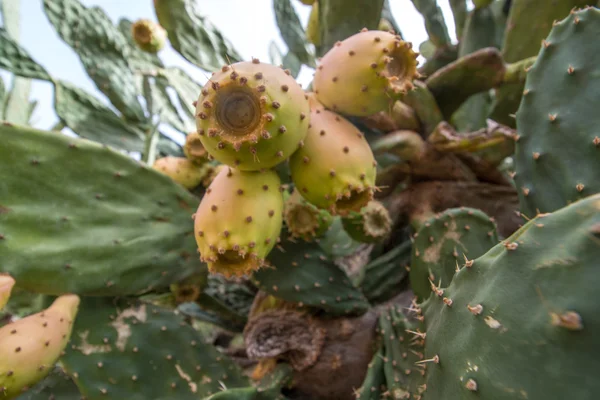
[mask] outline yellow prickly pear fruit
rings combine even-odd
[[[147,19],[141,19],[132,24],[132,35],[139,48],[144,51],[150,53],[156,53],[164,48],[167,38],[167,33],[165,29],[155,22]]]
[[[379,201],[371,201],[368,205],[363,208],[358,213],[354,212],[347,217],[342,218],[342,225],[350,237],[357,241],[364,243],[372,243],[383,239],[390,234],[392,227],[392,221],[388,211]]]
[[[299,237],[306,241],[311,241],[323,235],[329,228],[333,221],[333,217],[326,210],[320,209],[306,201],[300,194],[298,190],[294,190],[285,203],[284,208],[284,221],[292,237]]]
[[[416,69],[418,53],[414,52],[411,44],[388,32],[378,31],[369,31],[364,30],[338,43],[323,56],[317,68],[313,82],[313,89],[319,101],[327,108],[340,113],[353,116],[368,116],[390,108],[400,95],[413,88],[412,80],[419,76]]]
[[[226,166],[217,175],[207,190],[194,216],[195,236],[202,261],[207,263],[210,273],[219,273],[227,277],[245,275],[265,265],[265,258],[276,244],[282,228],[283,196],[280,189],[281,183],[279,176],[273,170],[255,171],[242,171]]]
[[[163,174],[168,176],[176,182],[189,189],[193,189],[201,183],[206,173],[206,171],[202,169],[187,158],[168,156],[159,159],[155,161],[153,168]]]
[[[20,395],[23,389],[34,384],[49,374],[70,339],[74,320],[77,313],[80,300],[77,295],[70,294],[58,297],[48,309],[8,324],[0,328],[0,397],[10,399],[15,398]]]
[[[255,59],[251,62],[242,62],[223,67],[219,72],[214,74],[203,89],[196,106],[196,124],[202,143],[211,156],[218,161],[243,171],[254,171],[273,167],[282,162],[294,152],[306,135],[309,123],[309,106],[302,87],[282,68],[262,63]]]
[[[12,289],[15,284],[15,279],[8,275],[0,275],[0,310],[4,308],[10,297]]]
[[[289,162],[292,179],[297,189],[304,199],[321,209],[327,209],[331,214],[344,216],[353,211],[360,211],[373,197],[376,174],[376,162],[370,147],[363,134],[351,123],[340,115],[323,108],[311,93],[311,126],[302,147],[291,156]]]
[[[319,3],[315,2],[312,6],[311,12],[309,18],[306,30],[306,36],[309,42],[316,46],[320,46],[320,33],[319,10]]]
[[[183,149],[185,155],[187,159],[196,164],[200,166],[204,164],[208,161],[208,153],[202,144],[200,136],[197,132],[192,132],[187,135],[185,143]]]

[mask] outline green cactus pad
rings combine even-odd
[[[60,400],[81,400],[82,396],[79,390],[71,378],[65,374],[61,367],[56,366],[48,376],[16,398],[16,400],[47,400],[51,399]]]
[[[578,199],[600,191],[600,114],[597,109],[600,99],[600,52],[596,51],[595,43],[600,34],[600,9],[591,9],[575,12],[553,28],[528,74],[523,98],[517,116],[519,138],[516,144],[515,165],[516,172],[515,181],[519,191],[521,211],[532,218],[538,212],[552,212]]]
[[[398,245],[386,253],[370,261],[364,268],[364,274],[360,284],[361,290],[371,303],[380,303],[391,298],[402,290],[403,284],[408,273],[411,257],[411,241],[406,241]]]
[[[248,382],[242,375],[238,367],[226,356],[220,353],[212,346],[205,343],[205,339],[180,316],[167,309],[134,300],[107,298],[87,298],[82,301],[79,315],[73,330],[73,339],[61,361],[66,371],[75,381],[84,396],[90,399],[104,398],[109,399],[168,399],[195,400],[219,392],[223,386],[230,388],[247,386]]]
[[[318,107],[313,105],[311,112],[311,124],[303,146],[291,156],[289,163],[292,179],[297,189],[306,200],[319,208],[326,209],[332,214],[344,216],[353,211],[359,211],[372,199],[375,185],[376,163],[372,152],[363,134],[350,122],[336,113]]]
[[[0,27],[0,68],[11,72],[19,76],[36,79],[47,80],[51,80],[51,78],[44,68],[33,60],[26,50],[21,47],[9,34],[6,29]]]
[[[201,260],[207,262],[209,271],[227,276],[242,276],[262,267],[265,258],[276,244],[283,224],[283,196],[280,188],[281,182],[277,173],[270,169],[258,172],[246,172],[225,166],[216,176],[207,190],[194,216],[194,229]]]
[[[301,86],[281,68],[254,60],[250,62],[243,62],[223,66],[220,72],[214,74],[202,90],[197,102],[196,115],[197,129],[206,150],[218,161],[244,171],[255,171],[276,166],[282,162],[298,149],[305,137],[309,124],[309,103]]]
[[[204,400],[284,400],[287,398],[281,394],[281,390],[288,382],[291,379],[293,371],[289,364],[278,363],[275,369],[261,379],[256,386],[241,388],[228,389],[212,395]]]
[[[236,62],[242,59],[233,46],[200,12],[198,5],[194,0],[154,0],[155,11],[158,21],[163,28],[167,30],[169,41],[175,50],[190,62],[203,69],[209,71],[216,70],[225,64]]]
[[[73,48],[78,55],[84,67],[99,90],[107,96],[115,107],[127,118],[133,121],[145,121],[143,110],[137,98],[139,94],[134,75],[130,68],[127,49],[127,41],[103,10],[97,7],[87,8],[81,4],[79,0],[44,0],[44,10],[48,19],[64,42]]]
[[[303,64],[314,64],[314,57],[308,52],[306,35],[302,26],[299,18],[295,11],[291,0],[274,0],[273,7],[276,22],[283,40],[289,49],[297,58]]]
[[[415,88],[402,96],[401,101],[412,108],[421,122],[422,127],[422,131],[425,136],[429,135],[444,118],[434,96],[424,83],[420,81],[415,81],[414,84]]]
[[[366,376],[361,387],[357,390],[356,395],[357,400],[365,400],[380,399],[384,391],[385,384],[384,363],[384,354],[383,349],[381,346],[374,355],[368,367]]]
[[[511,236],[455,275],[450,286],[422,303],[421,312],[425,325],[425,357],[427,368],[426,391],[421,399],[493,399],[498,400],[568,398],[594,400],[600,391],[596,371],[600,370],[600,360],[590,355],[596,352],[600,327],[600,304],[597,293],[600,282],[597,263],[600,256],[600,194],[580,200],[553,213],[537,216]]]
[[[86,140],[69,138],[65,135],[8,125],[0,125],[0,245],[1,271],[9,273],[17,280],[19,286],[31,291],[51,294],[74,293],[90,295],[134,294],[165,286],[203,268],[195,256],[196,249],[191,216],[198,203],[187,191],[166,177],[115,151]]]
[[[414,6],[424,19],[425,24],[425,28],[429,37],[429,40],[437,47],[445,47],[449,45],[451,41],[442,11],[438,4],[437,0],[411,0]]]
[[[495,224],[492,219],[480,210],[468,208],[454,208],[445,211],[441,214],[426,221],[416,234],[414,239],[410,272],[410,280],[412,289],[419,300],[425,300],[430,296],[432,289],[432,283],[443,288],[448,287],[457,269],[471,264],[473,259],[481,256],[498,243],[498,238]]]
[[[359,290],[353,286],[346,274],[339,268],[326,256],[317,243],[300,241],[292,241],[288,233],[284,230],[281,237],[281,243],[271,253],[268,258],[271,268],[265,268],[254,273],[253,277],[260,289],[279,298],[291,302],[322,309],[333,315],[360,314],[364,313],[369,307],[367,300]]]
[[[412,80],[419,76],[416,71],[417,63],[417,54],[412,49],[412,45],[399,39],[399,37],[388,32],[363,30],[337,44],[323,56],[317,68],[313,82],[313,90],[320,103],[333,111],[352,116],[367,116],[389,109],[400,93],[404,93],[413,87]]]

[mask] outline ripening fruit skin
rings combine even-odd
[[[388,211],[379,201],[371,201],[368,205],[361,209],[360,213],[351,213],[347,218],[342,218],[342,222],[344,229],[350,237],[359,242],[366,243],[373,243],[383,239],[391,232],[392,226],[392,221]]]
[[[291,236],[295,238],[297,237],[309,242],[321,237],[329,228],[333,222],[333,216],[325,210],[320,209],[306,201],[300,194],[298,190],[294,190],[290,196],[286,199],[284,207],[284,221]]]
[[[217,175],[207,190],[194,216],[194,228],[201,261],[206,262],[211,273],[219,273],[227,277],[248,274],[264,265],[266,257],[276,244],[282,228],[283,198],[280,179],[276,172],[269,170],[247,172],[225,166]]]
[[[297,148],[306,135],[309,123],[309,105],[302,87],[282,68],[262,63],[255,59],[251,62],[241,62],[226,66],[212,76],[203,89],[196,106],[196,124],[202,143],[210,155],[218,161],[243,171],[255,171],[273,167],[287,159]]]
[[[183,151],[186,158],[195,164],[200,166],[204,164],[208,161],[208,153],[202,144],[200,136],[197,132],[192,132],[187,135],[183,148]]]
[[[164,48],[167,38],[167,33],[165,29],[154,21],[145,19],[141,19],[132,24],[132,35],[138,47],[145,52],[154,54],[157,53]]]
[[[359,33],[339,42],[323,56],[316,70],[313,82],[313,89],[318,99],[325,107],[339,113],[352,116],[368,116],[391,108],[400,95],[413,88],[412,80],[420,76],[416,70],[418,53],[414,52],[411,44],[388,32],[363,30]]]
[[[311,126],[302,147],[290,157],[289,164],[293,183],[304,199],[321,209],[326,209],[333,215],[346,216],[352,211],[360,211],[373,197],[376,174],[376,162],[370,147],[363,134],[351,123],[341,116],[322,107],[311,93]]]
[[[153,166],[154,169],[163,174],[168,176],[176,182],[188,189],[192,189],[198,186],[202,181],[206,173],[206,171],[202,169],[187,158],[168,156],[156,160]]]
[[[80,301],[77,295],[69,294],[58,297],[48,309],[8,324],[0,328],[0,393],[7,399],[15,398],[21,394],[22,389],[31,386],[48,375],[69,341]]]
[[[12,289],[15,284],[15,279],[8,275],[0,275],[0,311],[5,306],[9,299],[12,291]]]

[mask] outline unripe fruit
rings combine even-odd
[[[15,279],[8,275],[0,275],[0,310],[5,306],[9,299],[12,291],[12,289],[15,284]]]
[[[324,109],[314,98],[311,93],[311,126],[302,147],[291,156],[289,162],[292,179],[297,189],[305,200],[320,208],[329,210],[331,214],[344,216],[353,211],[359,211],[372,199],[375,186],[376,168],[376,162],[370,147],[363,134],[350,122],[336,113]]]
[[[283,197],[280,188],[281,182],[279,176],[272,170],[246,172],[225,166],[215,178],[205,194],[194,217],[195,236],[202,261],[207,263],[210,273],[219,273],[227,277],[248,274],[264,265],[266,257],[276,244],[282,227]]]
[[[326,107],[336,112],[354,116],[368,116],[390,108],[399,95],[413,88],[412,80],[419,76],[416,69],[418,53],[414,52],[411,44],[388,32],[363,30],[359,33],[339,42],[323,56],[314,76],[313,89],[319,101]]]
[[[359,242],[366,243],[374,243],[384,238],[391,233],[392,223],[388,210],[378,201],[372,201],[358,213],[354,212],[347,217],[341,219],[344,229],[350,237]]]
[[[193,132],[188,134],[183,148],[184,153],[187,159],[198,165],[202,165],[208,161],[208,153],[202,144],[200,136],[197,132]]]
[[[319,209],[302,198],[298,191],[294,190],[285,203],[284,210],[284,220],[291,236],[301,238],[306,241],[311,241],[323,235],[329,228],[333,221],[333,217],[325,210]]]
[[[321,42],[320,33],[319,8],[319,3],[315,2],[312,7],[309,18],[306,30],[306,36],[308,41],[316,46],[319,46]]]
[[[22,389],[31,386],[49,374],[70,339],[74,320],[77,313],[80,300],[78,296],[70,294],[58,297],[48,309],[8,324],[0,328],[0,392],[4,398],[14,398],[21,394]]]
[[[132,24],[132,35],[139,48],[144,51],[150,53],[156,53],[162,49],[165,45],[167,37],[167,33],[165,29],[155,22],[147,19],[141,19]]]
[[[218,161],[243,171],[254,171],[273,167],[282,162],[292,154],[306,135],[309,122],[309,106],[302,87],[280,67],[262,63],[255,59],[251,62],[242,62],[223,67],[221,71],[214,74],[203,89],[196,106],[196,124],[202,143],[208,152]]]
[[[200,184],[206,173],[206,171],[186,158],[180,157],[166,156],[155,161],[153,168],[163,174],[168,176],[176,182],[188,189],[194,188]]]

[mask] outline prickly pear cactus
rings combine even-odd
[[[403,41],[397,36],[388,32],[380,31],[370,31],[366,29],[338,43],[324,55],[316,71],[313,83],[313,89],[319,101],[332,111],[355,116],[367,116],[386,109],[390,107],[391,101],[398,93],[403,93],[412,88],[412,80],[418,76],[416,71],[417,61],[417,54],[412,49],[412,44]]]
[[[80,299],[77,295],[64,295],[57,298],[50,307],[39,313],[31,315],[3,326],[0,330],[0,353],[2,361],[0,365],[0,396],[10,399],[16,397],[24,390],[46,377],[52,370],[54,363],[58,360],[70,339],[74,321],[78,311]]]
[[[550,214],[539,215],[514,234],[456,273],[450,285],[445,289],[437,288],[417,311],[425,322],[421,329],[424,346],[418,349],[424,356],[422,362],[426,367],[426,390],[422,395],[423,399],[453,398],[513,399],[517,396],[532,398],[559,398],[574,396],[579,399],[594,399],[600,391],[600,384],[584,372],[600,369],[600,362],[588,353],[596,344],[595,333],[600,327],[596,289],[600,283],[597,272],[597,260],[600,255],[600,195],[593,195]]]
[[[549,35],[544,41],[536,61],[528,72],[523,98],[517,116],[519,138],[516,144],[515,161],[515,182],[519,190],[521,209],[529,218],[539,213],[552,212],[576,200],[600,191],[600,117],[597,106],[600,99],[597,82],[600,71],[600,52],[595,50],[593,39],[600,35],[600,9],[590,8],[582,11],[574,11],[565,19],[555,24]],[[584,161],[585,167],[577,167]]]
[[[276,244],[282,227],[283,197],[280,187],[281,182],[277,174],[271,170],[256,172],[244,172],[227,166],[220,171],[208,188],[194,216],[194,232],[202,261],[207,263],[210,271],[228,276],[248,274],[264,266],[265,258]]]
[[[300,194],[308,201],[319,208],[325,209],[334,215],[346,215],[352,211],[359,211],[372,199],[375,187],[376,163],[372,152],[363,134],[350,122],[334,112],[327,110],[311,94],[311,124],[304,143],[290,158],[289,162],[292,180]]]
[[[242,170],[248,171],[274,167],[295,152],[306,135],[309,123],[309,105],[301,86],[281,68],[255,60],[251,62],[244,62],[223,66],[220,72],[214,74],[204,87],[198,100],[196,110],[197,126],[203,146],[216,160]]]

